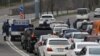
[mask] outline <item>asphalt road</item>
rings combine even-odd
[[[1,33],[2,33],[2,28],[1,27],[4,20],[5,22],[6,18],[6,17],[3,19],[0,18],[0,56],[35,56],[32,52],[31,54],[26,52],[26,51],[22,49],[20,42],[15,42],[5,41],[7,42],[3,41],[3,37]],[[72,25],[75,20],[75,15],[69,15],[67,16],[61,16],[56,18],[58,22],[59,21],[63,21],[66,22],[69,17],[71,23],[71,27]],[[91,17],[94,15],[90,14],[91,18],[91,20],[98,20],[100,18],[95,18]],[[38,21],[37,19],[34,23],[35,26],[38,26]]]

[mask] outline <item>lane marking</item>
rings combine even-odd
[[[18,48],[10,41],[11,37],[8,37],[8,41],[6,43],[15,51],[22,56],[28,56],[30,55],[24,52]]]

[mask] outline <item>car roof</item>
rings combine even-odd
[[[73,34],[89,34],[86,32],[70,32]]]
[[[87,8],[79,8],[76,10],[80,10],[83,9],[90,10]]]
[[[100,46],[86,46],[86,48],[100,48]]]
[[[67,26],[69,25],[65,24],[55,24],[55,27],[60,26],[64,26],[62,25]]]
[[[42,14],[42,16],[53,16],[53,14]]]
[[[60,38],[58,36],[49,34],[47,35],[41,35],[41,37],[45,39],[54,37],[55,38]]]
[[[96,42],[75,42],[75,44],[99,44]]]
[[[65,38],[48,38],[48,40],[68,40]]]

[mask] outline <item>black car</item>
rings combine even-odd
[[[21,44],[23,48],[24,49],[31,53],[32,51],[33,53],[34,48],[34,44],[35,44],[37,40],[35,34],[34,33],[34,29],[32,28],[26,28],[21,38]]]

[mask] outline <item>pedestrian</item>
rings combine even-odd
[[[3,32],[2,32],[4,35],[4,41],[6,41],[6,37],[9,37],[9,30],[10,26],[8,21],[9,21],[7,18],[7,22],[4,22],[2,28]]]
[[[70,21],[71,20],[67,19],[66,24],[68,24],[69,29],[70,27]]]

